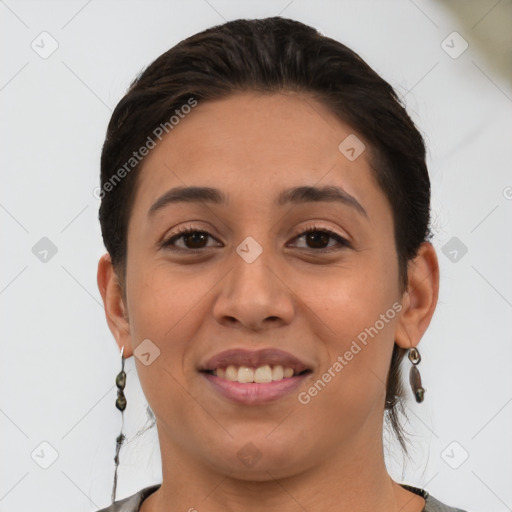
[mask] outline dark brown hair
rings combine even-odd
[[[349,125],[366,142],[372,170],[379,185],[387,197],[393,213],[395,242],[401,291],[407,289],[407,263],[416,256],[421,243],[430,238],[430,183],[426,164],[423,138],[408,115],[394,89],[354,52],[342,43],[322,35],[315,29],[300,22],[279,17],[263,19],[230,21],[187,38],[160,56],[135,79],[115,109],[109,123],[101,157],[101,203],[99,215],[104,243],[122,283],[125,279],[128,225],[136,189],[136,180],[144,160],[127,168],[126,164],[162,123],[166,123],[175,112],[191,101],[201,102],[224,98],[241,91],[255,91],[263,94],[290,91],[306,93],[322,103],[341,120]],[[385,404],[388,419],[404,450],[405,445],[398,412],[403,409],[403,394],[399,365],[406,351],[395,344],[390,363]]]

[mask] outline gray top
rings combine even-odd
[[[139,512],[142,502],[151,494],[160,488],[161,484],[157,484],[142,489],[133,495],[118,501],[106,508],[102,509],[96,512]],[[404,484],[399,484],[406,489],[424,498],[425,500],[425,506],[422,512],[467,512],[461,509],[454,508],[442,503],[429,494],[428,491]]]

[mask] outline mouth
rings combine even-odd
[[[251,351],[240,349],[235,349],[223,352],[213,357],[197,370],[204,376],[215,392],[235,403],[250,405],[262,404],[280,399],[289,394],[301,384],[313,371],[312,367],[291,354],[277,349],[268,349],[257,351]]]
[[[226,367],[221,367],[211,370],[203,370],[201,372],[233,382],[244,383],[262,383],[276,382],[294,377],[305,375],[312,372],[309,368],[301,371],[297,371],[288,366],[276,365],[272,366],[268,364],[253,368],[246,366],[240,366],[230,365]]]

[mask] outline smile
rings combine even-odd
[[[292,368],[284,368],[280,365],[273,366],[267,365],[256,368],[252,368],[244,366],[237,367],[232,364],[227,367],[213,370],[202,371],[201,374],[205,377],[216,393],[236,403],[250,405],[257,405],[275,401],[286,396],[296,389],[311,372],[311,370],[305,370],[296,374]]]
[[[294,371],[294,369],[290,367],[284,367],[281,365],[277,365],[271,366],[267,364],[257,368],[253,368],[246,366],[240,366],[230,365],[224,368],[219,368],[207,371],[208,373],[230,381],[236,381],[242,383],[266,383],[276,381],[278,381],[308,372],[308,369],[301,372]]]

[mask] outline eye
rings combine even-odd
[[[301,247],[307,249],[312,249],[316,252],[325,253],[334,251],[344,247],[352,247],[349,241],[335,232],[329,229],[316,226],[312,226],[295,237],[298,239],[304,239],[305,242],[311,246]],[[336,244],[329,246],[325,244],[329,243],[329,239],[333,239],[337,242],[339,247],[336,247]]]
[[[325,253],[334,251],[344,247],[351,247],[350,242],[339,234],[329,229],[316,226],[312,226],[294,237],[297,239],[303,239],[309,246],[298,248],[310,249],[318,253]],[[170,248],[180,250],[186,252],[195,252],[207,248],[208,237],[214,239],[208,232],[192,227],[178,229],[179,233],[160,243],[162,248]],[[337,243],[338,247],[335,245],[325,245],[329,243],[329,239],[333,240]],[[180,246],[175,243],[181,240],[185,246]]]
[[[183,251],[192,252],[200,250],[205,248],[208,237],[213,238],[208,232],[191,227],[178,229],[179,234],[175,235],[168,239],[162,242],[161,247],[164,248],[176,248]],[[181,239],[185,245],[180,247],[174,244]]]

